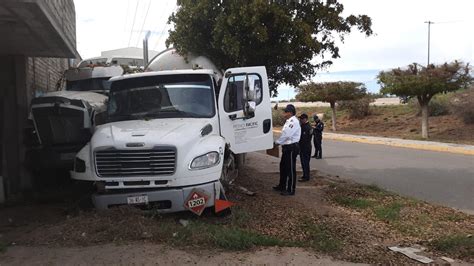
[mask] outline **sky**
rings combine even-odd
[[[340,58],[334,60],[334,64],[328,68],[319,72],[312,80],[317,82],[345,80],[365,83],[369,91],[377,92],[379,88],[376,81],[376,76],[379,71],[407,65],[413,63],[427,64],[428,26],[425,21],[432,21],[430,47],[430,62],[439,64],[447,61],[458,60],[474,62],[474,35],[471,31],[474,27],[474,1],[466,0],[340,0],[344,5],[344,15],[355,14],[365,14],[372,18],[374,35],[368,37],[356,31],[346,36],[344,42],[340,44]],[[146,31],[152,31],[148,48],[159,51],[164,49],[168,31],[173,26],[166,24],[168,18],[176,9],[176,0],[74,0],[76,9],[77,49],[83,58],[99,56],[101,51],[129,47],[142,47],[142,41]],[[295,97],[294,88],[282,84],[279,88],[279,95],[276,99],[281,100]]]

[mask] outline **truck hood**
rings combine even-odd
[[[59,97],[66,98],[72,100],[83,100],[87,102],[95,109],[105,110],[105,102],[107,98],[105,95],[98,93],[87,91],[57,91],[53,92],[49,92],[44,94],[40,96],[40,98],[55,97]]]
[[[201,139],[200,131],[206,125],[211,123],[211,119],[181,118],[174,118],[170,119],[136,120],[115,122],[99,126],[96,131],[91,141],[92,148],[101,147],[114,147],[118,149],[130,149],[126,143],[143,144],[138,149],[150,149],[157,145],[166,145],[181,146],[192,145]],[[216,128],[212,130],[215,132]]]

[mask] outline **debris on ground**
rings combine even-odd
[[[455,260],[448,257],[442,256],[441,259],[449,263],[454,263],[455,261]]]
[[[427,264],[433,262],[433,260],[425,256],[420,255],[416,254],[416,253],[424,251],[424,249],[415,248],[411,247],[403,247],[393,246],[388,248],[391,250],[402,254],[403,254],[408,257],[419,262]]]
[[[189,225],[189,221],[188,220],[180,219],[179,218],[179,223],[183,226],[185,227]]]
[[[256,193],[252,191],[251,191],[246,188],[242,186],[237,186],[238,189],[245,194],[249,196],[254,196]]]

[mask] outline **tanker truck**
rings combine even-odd
[[[70,174],[73,179],[95,183],[96,193],[91,197],[96,208],[103,209],[118,205],[146,205],[163,213],[189,210],[200,215],[205,207],[214,207],[216,201],[224,199],[226,186],[238,175],[238,169],[245,163],[245,153],[273,148],[272,121],[270,95],[266,70],[264,66],[241,67],[220,71],[207,57],[190,55],[181,56],[173,48],[160,53],[151,60],[144,73],[125,75],[111,79],[107,111],[106,123],[97,127],[89,143],[82,148],[75,158],[74,169]]]
[[[27,155],[27,163],[35,173],[48,172],[52,170],[71,170],[73,166],[75,155],[90,139],[96,126],[104,122],[103,116],[106,109],[106,102],[109,89],[109,78],[119,76],[127,72],[139,72],[143,70],[143,59],[135,57],[114,56],[112,57],[96,57],[83,60],[77,66],[66,70],[57,84],[57,91],[48,92],[32,100],[31,105],[31,119],[33,123],[36,141],[33,142]]]

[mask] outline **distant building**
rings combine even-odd
[[[114,57],[122,56],[125,57],[138,57],[143,58],[143,49],[135,47],[126,47],[128,48],[123,48],[105,51],[101,51],[101,57],[109,57],[107,58]],[[159,53],[158,51],[148,50],[150,60],[152,58]]]
[[[110,50],[101,52],[101,56],[91,58],[87,58],[80,62],[77,66],[80,67],[85,67],[91,64],[117,64],[122,65],[143,67],[144,65],[143,49],[134,47],[129,47],[120,49]],[[160,52],[149,50],[149,61]]]

